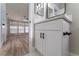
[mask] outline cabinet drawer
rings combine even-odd
[[[55,21],[51,21],[38,24],[35,24],[35,30],[62,30],[62,20],[53,20]]]

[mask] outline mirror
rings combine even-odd
[[[44,3],[35,3],[34,7],[35,11],[34,9],[35,13],[36,14],[37,14],[41,16],[44,16]]]
[[[50,18],[55,16],[60,15],[65,13],[65,3],[48,3],[47,6],[47,18]]]

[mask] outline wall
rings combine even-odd
[[[72,37],[70,41],[70,50],[72,53],[79,54],[79,3],[74,3],[70,4],[67,4],[66,8],[67,6],[66,11],[66,13],[69,14],[67,15],[72,14],[72,22],[71,27]]]
[[[29,36],[29,45],[30,51],[31,53],[34,49],[33,45],[34,37],[34,5],[35,4],[31,3],[29,5],[29,19],[31,22],[29,28],[30,26],[30,30],[28,31],[30,31]]]
[[[47,15],[46,14],[47,10],[46,12],[47,6],[46,7],[47,3],[44,3],[44,16],[41,16],[34,13],[34,23],[36,23],[47,20]],[[57,12],[55,13],[60,14],[61,14],[61,10],[62,11],[64,12],[64,10],[62,9]],[[60,6],[62,7],[59,8],[64,7],[62,6],[61,5],[63,4],[57,4],[57,7],[59,5]],[[52,5],[51,7],[52,3],[50,6],[52,9]],[[58,12],[59,12],[60,13],[58,13]],[[54,13],[53,12],[53,14],[54,14]]]
[[[46,20],[46,3],[44,3],[44,16],[41,16],[34,13],[34,23],[40,22]]]
[[[6,9],[7,17],[11,18],[9,19],[18,20],[24,20],[24,16],[28,17],[28,3],[6,3]]]

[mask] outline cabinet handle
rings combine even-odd
[[[42,38],[42,33],[40,33],[40,38]]]
[[[40,38],[44,39],[44,33],[40,33]]]
[[[44,34],[43,32],[43,37],[42,37],[44,40]]]
[[[72,34],[70,31],[70,33],[68,32],[63,32],[64,37],[65,35],[69,35],[68,36]]]

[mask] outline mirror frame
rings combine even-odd
[[[36,13],[36,9],[35,8],[36,4],[40,4],[38,3],[34,3],[34,13],[40,16],[44,17],[44,14],[42,15],[38,13]],[[43,2],[43,7],[44,7],[44,3]],[[44,8],[44,9],[45,9],[46,8]]]
[[[64,9],[65,7],[64,12],[63,14],[62,12],[62,14],[50,17],[48,17],[48,2],[46,5],[46,18],[49,19],[55,17],[62,15],[64,15],[66,12],[66,3],[64,3]]]

